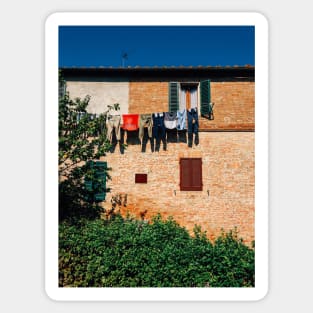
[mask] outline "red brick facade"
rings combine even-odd
[[[201,119],[200,128],[205,129],[236,130],[254,130],[255,117],[254,112],[255,97],[254,82],[211,82],[211,100],[215,103],[214,108],[214,120]]]
[[[156,112],[164,112],[168,111],[168,82],[129,82],[129,113],[143,113],[141,114]]]
[[[200,129],[205,130],[254,130],[254,82],[211,82],[211,99],[214,104],[214,120],[209,120],[205,118],[200,118]],[[140,113],[165,112],[169,110],[168,105],[168,82],[129,82],[129,113]]]
[[[250,243],[254,238],[254,132],[200,132],[200,145],[189,149],[185,143],[168,143],[166,151],[152,152],[148,143],[146,152],[142,153],[140,144],[129,144],[124,154],[117,152],[108,154],[104,158],[112,169],[110,173],[113,179],[107,183],[112,192],[108,194],[106,206],[110,206],[110,199],[112,195],[121,194],[127,194],[127,207],[122,207],[122,211],[125,215],[127,211],[139,217],[141,213],[146,212],[147,219],[159,212],[165,217],[172,216],[183,226],[192,231],[195,224],[199,225],[213,238],[220,233],[221,229],[230,230],[236,227],[244,240]],[[202,158],[203,191],[180,191],[179,180],[179,159],[188,157]],[[135,184],[135,173],[147,173],[147,184]]]
[[[107,161],[112,170],[110,174],[112,178],[106,185],[112,190],[107,196],[104,206],[109,208],[111,197],[119,194],[127,195],[127,206],[120,208],[123,214],[130,213],[147,219],[159,212],[165,217],[172,216],[191,232],[195,224],[200,225],[212,239],[219,234],[221,229],[230,230],[236,227],[245,242],[250,243],[254,238],[254,222],[255,178],[254,159],[255,96],[254,69],[249,68],[237,69],[209,69],[205,72],[185,68],[182,73],[179,69],[165,71],[161,69],[144,71],[144,69],[116,70],[104,69],[103,73],[108,76],[103,78],[101,72],[94,70],[87,71],[84,80],[88,80],[88,73],[94,76],[94,80],[114,82],[113,80],[126,82],[128,91],[128,113],[140,113],[167,112],[169,108],[168,86],[170,81],[200,81],[212,77],[210,86],[211,100],[214,104],[214,120],[201,117],[199,121],[199,145],[189,148],[185,142],[168,142],[166,151],[152,152],[149,141],[143,153],[138,138],[138,131],[130,132],[127,137],[131,139],[123,155],[117,147],[113,153],[109,153],[100,159]],[[202,158],[202,177],[203,187],[201,191],[180,191],[180,158]],[[147,183],[135,183],[135,174],[147,174]],[[70,74],[77,75],[74,69]],[[78,74],[83,75],[77,70]]]

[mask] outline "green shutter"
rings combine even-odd
[[[65,81],[61,81],[63,82],[59,82],[59,98],[61,98],[65,96],[66,92],[66,85]]]
[[[201,81],[200,84],[200,95],[201,111],[201,115],[210,119],[212,118],[212,112],[213,114],[211,102],[211,97],[210,80],[205,80],[207,81]]]
[[[93,187],[92,181],[90,180],[85,180],[85,187],[88,192],[92,192],[93,189],[92,185]]]
[[[95,192],[94,199],[95,197],[95,202],[100,202],[105,200],[106,192],[106,176],[107,166],[107,162],[106,162],[99,161],[95,163],[95,171],[96,169],[95,176],[96,180],[95,187]]]
[[[179,110],[179,84],[176,82],[169,82],[169,112],[175,112]]]
[[[107,162],[97,161],[98,162],[91,161],[87,163],[89,165],[91,169],[94,169],[94,176],[90,179],[85,179],[85,188],[88,193],[87,200],[93,202],[100,202],[105,200],[106,194],[106,180]]]

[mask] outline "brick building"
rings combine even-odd
[[[104,206],[110,205],[111,197],[118,194],[127,195],[127,206],[122,208],[123,213],[129,212],[137,216],[144,215],[147,219],[159,212],[165,217],[173,216],[176,221],[191,231],[196,223],[213,238],[223,229],[227,231],[236,227],[241,237],[247,242],[254,240],[254,197],[255,193],[254,140],[255,121],[254,117],[255,97],[254,66],[216,67],[169,67],[85,68],[63,68],[67,90],[72,98],[91,96],[89,108],[90,113],[99,114],[105,112],[109,104],[120,103],[121,124],[126,125],[126,116],[191,110],[195,111],[198,117],[198,128],[193,135],[188,133],[188,120],[188,115],[185,123],[187,130],[166,129],[165,140],[156,141],[150,138],[148,130],[144,128],[143,138],[139,140],[139,130],[121,130],[121,141],[127,143],[127,149],[123,150],[118,149],[119,145],[113,133],[114,149],[103,158],[111,169],[111,178],[106,184],[112,191],[106,195]]]

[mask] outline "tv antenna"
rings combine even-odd
[[[122,59],[122,67],[125,67],[125,63],[127,59],[128,61],[128,55],[129,55],[126,51],[122,51],[121,57]]]

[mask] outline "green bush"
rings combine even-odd
[[[186,229],[180,226],[172,219],[164,220],[158,215],[149,223],[117,215],[109,220],[84,221],[79,224],[71,225],[65,222],[61,223],[59,227],[59,285],[71,287],[209,287],[254,287],[254,250],[245,245],[237,237],[236,232],[224,233],[212,244],[199,227],[195,228],[195,236],[190,236]]]

